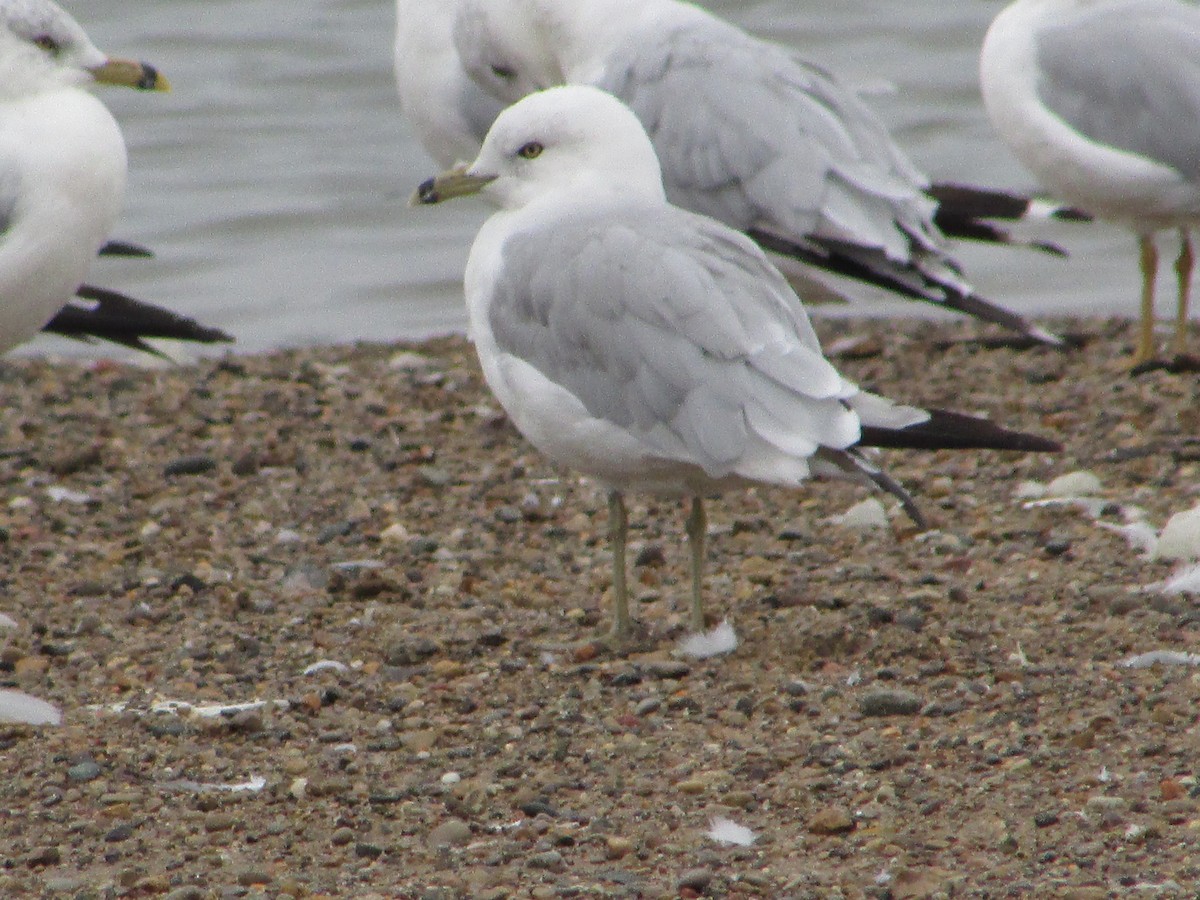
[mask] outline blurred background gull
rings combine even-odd
[[[96,0],[65,3],[102,47],[133,47],[171,73],[174,92],[150,107],[112,90],[101,94],[125,133],[130,155],[130,179],[117,236],[153,246],[155,261],[104,259],[95,264],[93,278],[145,299],[164,303],[235,334],[240,352],[309,344],[423,337],[463,329],[462,272],[471,238],[487,213],[482,204],[463,203],[434,211],[410,210],[405,203],[415,184],[435,168],[401,113],[392,67],[396,7],[388,0],[292,0],[285,13],[272,0],[176,0],[170,4]],[[950,5],[938,0],[816,0],[799,6],[790,0],[709,0],[704,6],[762,37],[789,45],[862,91],[913,159],[930,177],[1025,189],[1034,183],[993,133],[978,96],[978,55],[984,34],[1003,1]],[[1043,230],[1073,253],[1067,262],[1034,253],[955,244],[954,251],[982,293],[1028,315],[1130,315],[1128,297],[1138,289],[1128,238],[1114,226],[1050,224]],[[820,309],[818,315],[939,315],[901,299]],[[70,344],[39,337],[22,352],[81,352]]]

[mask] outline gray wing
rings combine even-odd
[[[1075,129],[1095,141],[1169,165],[1190,179],[1200,179],[1200,9],[1174,0],[1131,0],[1081,12],[1036,34],[1039,97],[1046,106]]]
[[[840,400],[854,391],[824,358],[802,306],[777,272],[746,237],[682,210],[667,208],[625,218],[586,218],[518,234],[503,245],[503,267],[494,287],[489,320],[500,351],[519,357],[577,396],[590,414],[636,434],[653,453],[703,466],[714,477],[727,474],[757,438],[798,456],[808,456],[820,445],[843,447],[858,439],[857,419]]]
[[[662,163],[669,196],[677,204],[712,216],[740,230],[765,229],[794,240],[806,235],[885,250],[891,259],[908,260],[912,241],[933,243],[929,204],[921,195],[926,180],[905,157],[876,116],[852,93],[824,72],[719,20],[692,21],[665,33],[647,33],[610,56],[599,85],[627,102],[648,130]]]

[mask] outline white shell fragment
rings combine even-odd
[[[885,508],[877,498],[870,497],[850,507],[844,514],[831,518],[832,523],[848,528],[859,529],[888,528],[889,522]]]
[[[1097,476],[1089,471],[1084,470],[1065,474],[1054,479],[1046,486],[1046,496],[1053,498],[1065,498],[1092,497],[1101,493],[1103,489],[1102,484]]]
[[[345,664],[339,661],[326,659],[311,664],[304,669],[302,674],[306,676],[316,674],[325,671],[347,671],[349,667]]]
[[[0,689],[0,722],[33,725],[59,725],[62,721],[62,713],[58,708],[42,700],[19,691]]]
[[[1158,559],[1193,561],[1200,559],[1200,505],[1189,510],[1171,516],[1160,534],[1154,550],[1154,557]]]

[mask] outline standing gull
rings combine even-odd
[[[661,161],[668,198],[675,204],[715,218],[746,233],[777,255],[879,285],[892,291],[999,324],[1043,342],[1057,345],[1060,340],[1022,317],[979,296],[945,250],[930,185],[861,100],[828,73],[692,5],[674,0],[460,0],[454,34],[462,65],[477,82],[508,103],[539,88],[563,83],[596,85],[629,104],[649,134]],[[942,223],[978,237],[980,221],[958,210],[943,209]],[[943,192],[947,203],[979,194],[962,189]]]
[[[146,90],[168,90],[167,82],[147,64],[104,56],[67,12],[47,0],[0,0],[0,354],[21,343],[44,328],[75,337],[97,336],[146,349],[142,337],[177,337],[200,341],[229,340],[223,333],[116,293],[82,284],[93,257],[103,248],[119,212],[126,182],[127,158],[121,131],[105,107],[85,89],[90,83],[115,84]],[[67,305],[77,295],[86,305]]]
[[[426,204],[480,192],[499,206],[474,241],[464,278],[470,329],[487,383],[522,434],[551,460],[586,473],[608,486],[614,572],[613,636],[623,638],[631,629],[625,575],[626,511],[622,495],[631,490],[690,497],[691,625],[702,629],[701,579],[706,530],[703,496],[755,482],[795,487],[811,476],[849,477],[894,493],[917,522],[921,517],[907,492],[859,452],[861,446],[991,448],[1037,451],[1058,450],[1058,444],[967,416],[903,406],[856,388],[825,359],[803,306],[759,248],[742,234],[714,220],[668,204],[653,146],[634,114],[615,98],[594,88],[573,85],[533,94],[500,114],[475,161],[423,183],[416,198]]]
[[[1200,8],[1175,0],[1017,0],[995,18],[983,43],[980,72],[983,98],[994,127],[1016,156],[1056,195],[1095,214],[1130,227],[1139,237],[1142,280],[1140,327],[1133,366],[1147,364],[1155,357],[1154,298],[1158,260],[1155,233],[1178,228],[1182,244],[1177,261],[1178,301],[1173,351],[1181,357],[1185,351],[1193,252],[1189,229],[1200,223]]]
[[[490,125],[504,105],[485,92],[469,76],[461,65],[452,38],[456,8],[453,0],[396,0],[397,21],[394,51],[394,72],[402,107],[423,147],[438,164],[448,166],[475,158]]]

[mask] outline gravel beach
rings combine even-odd
[[[920,535],[884,496],[885,515],[840,517],[871,494],[849,483],[731,493],[712,503],[707,599],[711,625],[727,618],[741,642],[731,654],[701,660],[680,655],[689,595],[682,504],[631,497],[631,583],[640,630],[637,645],[615,653],[595,639],[609,623],[606,497],[595,484],[548,465],[512,429],[483,385],[472,349],[462,340],[297,350],[146,370],[108,362],[0,360],[0,688],[47,700],[63,712],[61,726],[0,725],[0,897],[130,897],[669,898],[1200,897],[1200,798],[1198,726],[1200,609],[1192,595],[1162,590],[1175,564],[1148,558],[1118,530],[1148,532],[1200,500],[1200,415],[1194,374],[1124,374],[1134,330],[1125,322],[1070,323],[1092,339],[1077,353],[982,347],[971,323],[818,321],[823,340],[849,378],[894,398],[981,414],[1064,441],[1063,455],[887,452],[882,461],[911,490],[936,529]],[[750,829],[749,847],[708,834],[716,818]]]

